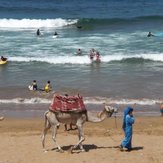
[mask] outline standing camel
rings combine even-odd
[[[104,108],[101,112],[97,113],[94,113],[89,111],[79,112],[68,112],[66,113],[62,112],[58,112],[46,111],[44,115],[45,117],[45,124],[42,136],[42,145],[44,150],[46,151],[45,148],[45,137],[47,133],[48,129],[52,128],[52,138],[56,145],[57,145],[58,151],[63,152],[63,151],[59,145],[56,140],[57,129],[59,128],[60,123],[67,124],[72,124],[77,126],[79,134],[79,140],[77,144],[71,147],[71,153],[78,145],[83,153],[85,151],[83,147],[82,143],[85,139],[83,129],[83,125],[86,121],[91,122],[101,122],[108,117],[111,117],[114,112],[117,112],[117,108],[112,107],[110,106],[106,106],[106,104]]]

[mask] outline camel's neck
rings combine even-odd
[[[87,113],[88,121],[91,122],[101,122],[105,119],[107,118],[107,114],[105,110],[102,111],[97,114],[98,113],[94,114],[96,113],[92,113],[88,111]]]

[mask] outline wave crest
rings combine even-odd
[[[53,64],[90,64],[91,62],[88,56],[86,55],[84,56],[56,56],[58,57],[49,56],[45,58],[43,57],[37,58],[39,57],[8,57],[9,62],[10,61],[19,62],[43,62]],[[103,63],[107,63],[115,61],[117,62],[132,63],[141,63],[153,61],[154,62],[163,62],[163,54],[144,54],[134,55],[132,56],[130,55],[116,54],[112,55],[109,55],[101,56],[101,62]]]
[[[74,24],[78,21],[74,19],[66,19],[58,18],[56,19],[0,19],[0,28],[42,28],[61,27]]]
[[[132,105],[136,104],[141,105],[152,105],[159,104],[163,103],[163,99],[145,99],[147,98],[139,99],[116,99],[104,97],[84,97],[84,103],[87,104],[93,104],[97,105],[105,103],[109,104],[126,105]],[[7,99],[0,99],[0,104],[49,104],[50,106],[51,100],[43,98],[39,98],[35,97],[37,98],[28,98],[30,99],[25,98],[21,98]]]

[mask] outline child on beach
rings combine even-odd
[[[47,82],[44,88],[45,92],[48,93],[52,90],[52,85],[51,87],[50,81],[47,81]]]
[[[37,90],[37,84],[36,80],[33,80],[32,84],[28,86],[29,90]]]

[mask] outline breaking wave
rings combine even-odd
[[[76,23],[78,21],[74,19],[64,19],[60,18],[52,19],[7,19],[3,18],[5,19],[0,19],[0,28],[49,28],[53,27],[53,28],[57,27],[61,27],[71,25]]]
[[[162,21],[163,17],[163,16],[153,15],[149,15],[151,16],[142,16],[138,17],[124,18],[108,18],[104,19],[92,18],[87,18],[79,19],[77,23],[78,26],[91,26],[89,27],[94,26],[100,26],[111,25],[115,24],[119,25],[123,24],[127,24],[141,22],[139,23],[149,22]]]
[[[87,104],[94,104],[96,105],[105,103],[108,104],[126,105],[132,105],[136,104],[141,105],[152,105],[159,104],[163,103],[163,99],[145,99],[147,98],[139,99],[117,99],[102,97],[84,97],[84,103]],[[24,98],[16,98],[12,99],[0,99],[0,104],[50,104],[51,102],[51,100],[43,98],[28,98],[30,99]]]
[[[54,56],[56,57],[50,56],[47,58],[42,57],[38,58],[34,57],[8,57],[9,62],[10,61],[19,62],[43,62],[53,64],[90,64],[91,62],[88,56],[86,55],[84,56]],[[113,61],[129,63],[140,63],[153,61],[154,62],[163,62],[163,54],[146,54],[132,55],[127,55],[113,54],[115,55],[111,55],[101,56],[101,62],[104,63],[108,63]]]

